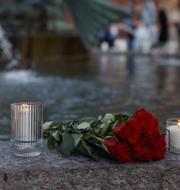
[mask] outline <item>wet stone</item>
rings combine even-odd
[[[11,190],[20,190],[29,189],[42,190],[47,189],[54,190],[59,189],[72,190],[107,190],[115,190],[121,189],[126,190],[136,189],[141,190],[145,189],[148,190],[165,190],[169,189],[174,190],[179,189],[180,185],[180,155],[167,154],[166,159],[161,161],[144,163],[118,164],[114,162],[103,160],[96,162],[82,156],[73,156],[66,158],[56,151],[48,151],[44,143],[42,156],[31,158],[20,158],[13,156],[9,142],[0,142],[0,189]]]

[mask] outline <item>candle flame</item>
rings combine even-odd
[[[29,105],[27,104],[22,104],[21,106],[22,110],[27,111],[29,110]]]
[[[27,108],[28,106],[28,104],[22,104],[23,109],[24,108]],[[179,119],[179,121],[180,121],[180,120]]]

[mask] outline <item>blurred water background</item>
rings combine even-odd
[[[30,0],[26,1],[20,0],[2,0],[0,8],[0,139],[8,139],[10,132],[10,104],[14,102],[25,101],[41,101],[44,106],[44,120],[63,121],[67,121],[73,119],[96,116],[105,112],[120,113],[133,113],[136,109],[143,107],[151,111],[157,116],[160,121],[161,129],[164,130],[166,119],[172,117],[179,117],[180,113],[180,79],[179,75],[180,71],[180,5],[178,0],[173,0],[169,1],[165,0],[106,0],[76,0]]]

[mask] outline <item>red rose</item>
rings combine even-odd
[[[119,123],[114,127],[113,132],[116,137],[117,137],[118,141],[118,142],[113,138],[106,139],[104,142],[109,152],[114,159],[120,162],[138,160],[144,161],[159,160],[163,159],[165,157],[166,149],[165,136],[160,134],[159,125],[157,119],[149,112],[143,109],[139,109],[136,113],[129,121],[123,123]]]
[[[129,149],[128,145],[116,142],[116,140],[112,138],[107,138],[109,139],[105,139],[103,143],[104,143],[113,159],[117,160],[119,162],[128,162],[133,161],[133,157],[132,157],[130,152]]]
[[[137,142],[133,147],[133,152],[136,159],[137,160],[144,161],[148,161],[152,160],[152,155],[151,151],[147,145],[141,140],[142,141]]]
[[[116,160],[120,162],[132,162],[133,160],[133,158],[130,152],[129,147],[127,144],[123,144],[117,143],[115,147],[115,151],[116,151],[114,155],[113,155]]]
[[[147,141],[148,144],[153,148],[159,148],[166,147],[165,136],[166,135],[157,134],[156,135],[150,136],[148,136],[146,141]]]
[[[108,138],[104,140],[103,143],[107,148],[109,152],[113,152],[114,148],[117,143],[115,139],[113,138]]]
[[[156,135],[154,136],[148,137],[148,142],[149,146],[151,146],[152,155],[152,159],[155,160],[160,160],[164,158],[165,157],[166,149],[165,135],[164,135],[158,134],[160,135]]]
[[[114,135],[118,138],[118,140],[122,141],[120,140],[124,139],[123,129],[126,127],[126,123],[119,123],[113,128],[113,131]]]
[[[155,160],[161,160],[165,158],[166,148],[159,148],[161,149],[156,149],[152,150],[152,159]]]
[[[165,157],[166,149],[165,137],[166,136],[158,134],[160,135],[157,135],[146,137],[141,138],[141,141],[137,142],[132,148],[134,153],[135,154],[137,159],[140,160],[148,161],[155,160],[160,160],[164,158]]]
[[[114,127],[113,132],[119,140],[125,140],[129,142],[130,144],[134,144],[135,143],[139,140],[141,135],[141,131],[140,127],[137,122],[137,120],[134,116],[131,120],[125,123],[121,123],[117,124],[115,128]]]
[[[150,135],[159,134],[159,127],[158,120],[149,112],[144,109],[141,109],[137,111],[134,117],[137,119],[138,124],[145,134]]]

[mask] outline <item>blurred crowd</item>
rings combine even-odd
[[[180,42],[180,1],[176,0],[172,0],[168,1],[164,0],[129,0],[128,5],[132,11],[132,16],[126,19],[119,23],[115,23],[105,30],[99,32],[99,44],[100,48],[104,51],[108,51],[108,50],[125,52],[129,50],[141,52],[146,53],[152,52],[159,53],[169,53],[173,54],[178,53]]]

